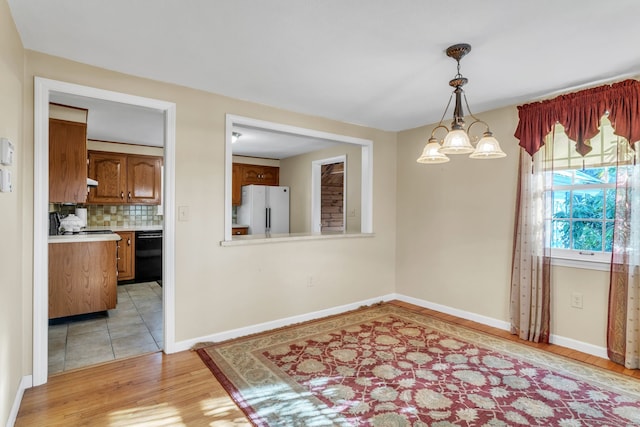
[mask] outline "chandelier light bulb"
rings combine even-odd
[[[466,154],[471,153],[475,150],[471,144],[470,139],[467,133],[462,129],[454,129],[449,132],[445,137],[442,148],[440,150],[441,153],[448,154]]]
[[[445,163],[451,160],[447,156],[440,151],[441,146],[440,145],[435,138],[430,138],[428,142],[425,146],[423,150],[422,154],[417,160],[418,163],[428,164]]]
[[[506,154],[502,150],[497,139],[490,133],[492,132],[487,131],[478,143],[475,150],[469,157],[476,159],[490,159],[506,157]]]

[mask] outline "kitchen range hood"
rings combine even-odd
[[[97,187],[98,185],[98,181],[95,180],[90,178],[87,178],[87,186],[90,187]]]

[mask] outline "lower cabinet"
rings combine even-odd
[[[49,319],[81,314],[103,311],[115,308],[117,301],[117,276],[116,241],[99,241],[93,242],[50,243],[48,247]]]
[[[248,227],[232,227],[232,235],[247,235],[248,233]]]
[[[135,278],[135,232],[131,231],[116,233],[122,238],[118,243],[118,260],[117,265],[118,277],[118,281],[131,280]]]

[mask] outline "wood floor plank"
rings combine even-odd
[[[123,360],[118,360],[96,366],[54,375],[46,384],[25,391],[15,426],[107,426],[111,427],[138,426],[201,426],[230,427],[251,425],[195,352],[185,351],[169,355],[156,353]],[[392,304],[450,322],[524,344],[609,370],[640,379],[640,371],[627,369],[608,360],[550,344],[538,344],[525,342],[506,331],[398,301],[391,301]]]

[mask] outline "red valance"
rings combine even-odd
[[[621,82],[597,87],[559,96],[553,99],[518,106],[519,114],[519,123],[514,135],[520,140],[520,144],[532,157],[544,144],[544,139],[551,131],[555,123],[562,124],[568,137],[576,142],[576,150],[583,156],[593,149],[585,142],[596,135],[599,131],[600,119],[607,111],[616,135],[626,138],[632,147],[634,143],[640,140],[640,82],[636,80],[626,80]]]

